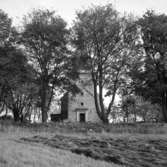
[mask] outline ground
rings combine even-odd
[[[70,123],[42,124],[27,125],[15,124],[10,124],[4,123],[0,123],[0,167],[66,167],[70,167],[68,166],[77,167],[119,167],[124,166],[135,167],[133,166],[139,167],[143,166],[150,167],[167,167],[167,162],[166,158],[167,152],[167,125],[163,124],[144,124],[114,125],[90,124],[74,124]]]

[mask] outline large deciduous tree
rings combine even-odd
[[[39,81],[40,89],[41,108],[42,112],[42,121],[45,122],[47,121],[48,113],[52,98],[53,98],[54,90],[55,87],[58,86],[60,87],[64,82],[69,83],[66,74],[70,72],[69,56],[69,52],[67,46],[69,32],[66,27],[66,22],[59,16],[55,16],[53,11],[46,10],[42,10],[38,9],[40,10],[35,10],[31,13],[25,17],[24,28],[22,35],[22,41],[24,45],[29,56],[30,60],[33,64],[36,70]]]
[[[27,60],[25,56],[21,51],[22,50],[17,49],[15,45],[15,36],[14,32],[16,32],[13,26],[12,25],[11,19],[9,18],[7,14],[0,10],[0,102],[2,106],[1,111],[3,111],[5,107],[11,110],[13,114],[15,122],[16,121],[20,121],[23,117],[23,110],[25,111],[28,105],[30,106],[30,100],[32,103],[32,99],[34,99],[34,91],[30,91],[30,85],[32,90],[32,84],[30,84],[30,79],[31,78],[32,80],[32,73],[29,71],[32,71],[32,67],[28,65],[28,64]]]
[[[95,104],[98,115],[103,122],[108,123],[108,117],[110,113],[115,100],[116,95],[119,89],[123,86],[127,79],[128,68],[137,52],[134,49],[138,37],[137,28],[133,25],[133,21],[129,19],[120,18],[118,12],[113,8],[111,4],[103,6],[94,6],[86,10],[78,12],[73,28],[73,43],[76,49],[76,54],[88,59],[87,63],[89,63],[89,68],[91,72],[94,89],[94,96]],[[104,96],[110,97],[110,102],[107,108],[104,104]],[[104,95],[104,91],[106,92]]]
[[[144,59],[143,64],[137,68],[133,69],[131,75],[132,73],[133,82],[135,86],[135,89],[136,93],[141,95],[152,102],[152,103],[156,103],[162,106],[162,118],[166,123],[167,121],[167,16],[164,14],[157,14],[153,11],[147,11],[143,16],[143,17],[138,20],[138,23],[141,27],[143,43],[143,47],[145,51],[145,55]],[[142,65],[144,70],[140,70]]]
[[[0,47],[0,100],[2,104],[12,111],[13,115],[15,121],[23,121],[24,116],[29,113],[29,110],[35,100],[35,96],[37,99],[37,86],[35,86],[34,80],[35,80],[32,67],[28,65],[27,60],[24,54],[18,49],[10,45],[11,46]]]

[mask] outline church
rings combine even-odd
[[[93,85],[90,72],[89,72],[85,70],[81,70],[79,73],[79,77],[76,82],[77,85],[81,91],[78,93],[74,95],[71,95],[73,94],[67,92],[61,99],[61,113],[59,114],[52,114],[51,116],[51,120],[54,121],[60,120],[72,122],[90,122],[95,123],[100,122],[100,120],[97,114],[94,101],[93,89]]]

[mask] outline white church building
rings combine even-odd
[[[85,71],[80,71],[79,78],[76,82],[77,86],[80,88],[81,92],[77,94],[73,95],[72,94],[67,92],[61,99],[61,113],[59,114],[52,114],[51,119],[52,121],[60,120],[72,122],[94,122],[92,123],[100,122],[100,120],[98,116],[96,111],[93,93],[93,84],[91,79],[91,75],[89,72]]]

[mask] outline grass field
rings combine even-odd
[[[167,167],[167,161],[166,157],[167,153],[167,125],[161,124],[131,124],[127,125],[123,124],[114,125],[90,124],[55,123],[45,124],[32,124],[34,125],[26,124],[13,124],[10,122],[0,122],[0,167],[83,167],[116,167],[121,166],[138,167],[143,166],[154,167]]]

